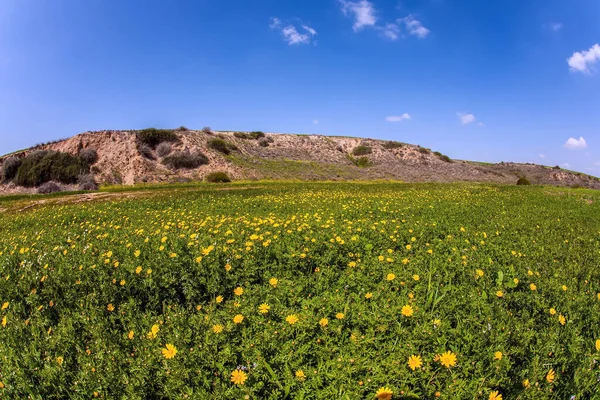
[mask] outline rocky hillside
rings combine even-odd
[[[23,159],[31,153],[42,150],[56,151],[77,156],[84,150],[94,150],[97,155],[89,170],[99,184],[130,184],[146,182],[179,182],[191,180],[203,180],[210,172],[225,171],[233,180],[248,179],[351,180],[392,179],[413,182],[444,182],[463,181],[514,184],[522,177],[534,184],[586,187],[600,189],[600,180],[587,175],[538,165],[510,163],[488,164],[456,160],[451,160],[442,154],[416,145],[370,139],[254,132],[255,133],[197,131],[180,129],[171,131],[106,131],[86,132],[67,139],[18,152],[0,158],[0,166],[12,158]],[[25,188],[6,181],[1,185],[0,193],[33,192],[35,188]]]

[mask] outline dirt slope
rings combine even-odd
[[[171,170],[162,164],[160,157],[154,152],[152,160],[140,154],[136,131],[98,131],[83,133],[61,141],[16,153],[10,156],[23,157],[31,151],[48,149],[76,154],[82,149],[91,148],[96,150],[99,157],[92,170],[98,182],[129,185],[142,182],[172,182],[203,179],[208,173],[215,171],[225,171],[234,179],[351,180],[394,179],[410,182],[432,181],[439,182],[467,181],[515,184],[519,177],[526,177],[531,183],[564,186],[579,186],[600,189],[600,182],[595,178],[582,174],[531,164],[503,163],[497,164],[484,164],[455,160],[448,162],[432,152],[414,145],[406,144],[399,148],[389,149],[385,147],[385,141],[358,138],[268,133],[266,137],[270,142],[267,147],[260,146],[260,141],[235,137],[233,132],[176,131],[181,141],[173,146],[173,151],[200,151],[208,157],[210,164],[189,170]],[[239,149],[226,156],[207,147],[207,141],[216,137],[220,137],[235,145]],[[353,156],[352,152],[358,146],[369,146],[373,151],[366,155],[371,166],[359,167],[353,162],[362,156]],[[9,185],[1,185],[0,193],[26,191]]]

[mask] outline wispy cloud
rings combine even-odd
[[[539,158],[544,159],[547,157],[543,154],[539,154]]]
[[[318,123],[319,125],[319,120],[318,119],[314,119],[313,122],[313,124],[317,125]]]
[[[280,26],[281,25],[281,21],[280,19],[276,17],[272,17],[270,21],[270,25],[269,25],[271,29],[274,29]]]
[[[428,36],[430,30],[424,27],[421,22],[416,19],[412,14],[406,17],[399,19],[397,23],[404,23],[407,33],[410,35],[416,36],[422,39]]]
[[[343,0],[339,0],[342,8],[342,12],[346,15],[352,14],[354,18],[354,23],[353,28],[355,32],[365,27],[371,27],[376,25],[378,18],[373,4],[367,0],[351,1]]]
[[[585,50],[580,52],[575,52],[567,61],[571,71],[587,73],[588,74],[592,73],[595,69],[594,64],[600,60],[600,45],[595,43],[589,50]]]
[[[571,167],[569,163],[564,163],[560,165],[562,166],[561,167],[565,168],[569,168]]]
[[[563,28],[563,24],[559,22],[556,22],[549,24],[550,29],[552,29],[554,31],[558,31],[562,29]]]
[[[313,40],[314,36],[317,36],[317,31],[311,27],[303,24],[299,26],[305,31],[300,32],[298,28],[292,24],[288,24],[284,27],[282,21],[278,18],[272,16],[270,23],[270,28],[276,30],[280,31],[284,39],[284,41],[290,45],[305,44],[310,44]]]
[[[461,123],[465,125],[475,122],[476,118],[473,113],[463,113],[457,112],[456,114],[461,122]]]
[[[306,30],[307,32],[313,36],[316,36],[317,34],[316,30],[306,25],[302,25],[302,28]]]
[[[385,37],[391,40],[397,40],[400,36],[400,27],[397,25],[393,23],[388,23],[384,26],[386,27],[378,28],[381,30],[381,34]]]
[[[403,115],[397,116],[390,116],[386,117],[386,121],[391,122],[400,122],[404,120],[410,120],[411,118],[410,114],[406,113],[401,114]]]
[[[579,140],[571,137],[565,142],[564,147],[568,149],[575,149],[575,150],[579,149],[583,149],[587,147],[587,143],[583,137],[580,137]]]

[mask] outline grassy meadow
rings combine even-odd
[[[0,399],[483,399],[599,399],[600,395],[600,192],[557,188],[454,184],[335,183],[249,183],[218,186],[191,185],[163,191],[149,188],[78,203],[78,195],[8,199],[0,202]]]

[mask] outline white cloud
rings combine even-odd
[[[558,31],[563,28],[563,24],[558,22],[555,22],[550,24],[550,28],[554,31]]]
[[[385,27],[381,28],[379,28],[381,31],[383,36],[391,40],[396,40],[399,38],[400,34],[400,27],[397,25],[393,23],[387,23]]]
[[[316,30],[306,25],[302,25],[302,28],[306,30],[306,31],[313,36],[316,36],[317,34]]]
[[[280,26],[281,25],[281,21],[280,19],[276,17],[272,17],[269,25],[271,29],[274,29]]]
[[[583,137],[580,137],[579,140],[571,137],[565,142],[564,147],[570,149],[583,149],[587,147],[587,143]]]
[[[463,113],[457,112],[456,114],[459,118],[462,124],[466,125],[467,124],[473,123],[476,119],[476,117],[471,113]]]
[[[484,123],[480,122],[479,121],[477,125],[480,127],[484,127],[485,126]]]
[[[375,9],[372,3],[366,0],[351,1],[343,0],[339,0],[342,7],[342,10],[345,15],[353,14],[355,20],[353,27],[354,31],[357,31],[365,27],[375,26],[377,22],[377,18]]]
[[[408,17],[402,18],[397,21],[399,23],[404,23],[406,29],[408,34],[416,36],[422,39],[426,37],[430,32],[430,30],[424,27],[421,22],[415,19],[413,15],[409,15]]]
[[[562,166],[560,167],[566,168],[570,168],[570,164],[568,163],[564,163],[560,165]]]
[[[539,154],[539,158],[544,159],[547,157],[543,154]]]
[[[600,59],[600,45],[595,43],[589,50],[585,50],[580,52],[575,52],[571,57],[567,59],[570,70],[576,72],[581,72],[589,74],[594,71],[593,65]]]
[[[305,44],[310,43],[311,38],[311,34],[302,34],[298,32],[296,28],[292,25],[288,25],[282,29],[282,33],[286,42],[290,45],[301,44]]]
[[[411,118],[410,114],[406,113],[401,114],[403,115],[397,116],[390,116],[386,117],[386,121],[391,122],[400,122],[404,120],[410,120]]]
[[[313,124],[315,124],[315,125],[319,124],[319,120],[315,119],[314,121],[313,119]]]

